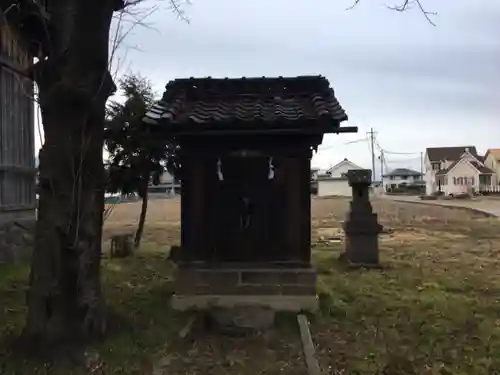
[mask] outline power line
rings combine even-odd
[[[418,161],[422,162],[422,152],[396,152],[387,150],[381,146],[376,137],[377,132],[371,127],[370,131],[366,133],[366,137],[353,140],[342,143],[342,145],[347,145],[366,142],[371,156],[372,166],[372,178],[375,178],[375,161],[380,160],[380,174],[382,178],[384,172],[390,171],[389,164],[400,164],[402,163],[413,164]],[[402,159],[398,159],[394,160],[390,158],[390,155],[413,155],[413,157]],[[336,148],[340,145],[334,145],[330,146],[321,146],[318,148],[318,152]],[[375,153],[376,148],[380,152],[380,156],[376,158]],[[387,155],[389,155],[389,159],[387,159]]]
[[[379,150],[384,150],[382,151],[386,154],[401,155],[413,155],[422,154],[419,152],[395,152],[389,151],[383,148],[378,141],[376,141],[376,145]]]
[[[418,152],[409,153],[397,152],[392,152],[385,150],[384,151],[385,153],[395,155],[416,155],[421,153]]]
[[[387,165],[391,168],[388,169],[401,168],[403,168],[416,169],[416,168],[418,161],[410,162],[405,162],[401,161],[397,162],[386,161]]]
[[[342,145],[346,145],[358,143],[363,142],[365,142],[369,139],[365,138],[360,138],[362,139],[359,139],[342,143]],[[336,145],[332,146],[322,146],[318,147],[318,151],[330,149],[337,148],[338,146],[339,145]]]
[[[395,159],[389,158],[388,160],[386,156],[386,160],[389,162],[399,163],[408,162],[416,162],[420,160],[420,158],[419,157],[415,157],[402,159]]]
[[[361,139],[350,141],[344,143],[345,145],[350,144],[362,142],[364,142],[368,140],[368,138],[361,138]]]

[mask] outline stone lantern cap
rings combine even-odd
[[[348,170],[347,175],[348,182],[350,186],[357,185],[370,185],[372,181],[372,171],[368,169],[357,169],[353,170]]]

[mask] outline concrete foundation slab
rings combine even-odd
[[[216,307],[229,308],[234,308],[243,305],[247,305],[260,306],[270,308],[275,311],[298,312],[302,311],[315,312],[318,308],[318,300],[316,296],[286,296],[282,295],[278,296],[264,295],[173,295],[171,300],[172,308],[176,310],[184,311],[193,310],[203,310]]]
[[[242,305],[250,305],[270,308],[276,311],[313,311],[317,309],[316,286],[316,271],[311,267],[294,268],[290,267],[262,267],[262,265],[252,268],[247,265],[243,267],[232,266],[194,267],[179,266],[174,288],[175,292],[172,301],[173,308],[180,310],[192,310],[207,309],[215,307],[234,307]]]

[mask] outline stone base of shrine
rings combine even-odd
[[[219,267],[213,268],[207,267],[199,268],[185,267],[181,266],[178,271],[177,278],[175,282],[175,292],[172,298],[172,307],[177,310],[201,310],[216,307],[231,308],[244,305],[268,307],[276,311],[315,311],[318,307],[318,302],[316,294],[316,271],[312,268],[253,268],[247,267],[241,268]]]

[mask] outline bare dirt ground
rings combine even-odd
[[[440,232],[444,227],[448,228],[453,227],[455,231],[465,230],[471,220],[478,220],[482,223],[489,222],[497,222],[493,219],[488,219],[483,215],[459,208],[446,208],[391,201],[386,199],[377,199],[373,201],[374,211],[378,213],[381,224],[391,227],[405,228],[409,227],[416,229],[426,227],[428,232]],[[144,235],[144,242],[152,246],[156,245],[167,246],[180,243],[180,199],[154,200],[149,204]],[[313,198],[311,208],[313,235],[332,235],[343,233],[341,226],[349,210],[349,198]],[[140,210],[140,202],[116,205],[112,214],[105,223],[104,236],[105,241],[113,234],[133,232],[136,228]],[[396,236],[402,236],[399,232]]]

